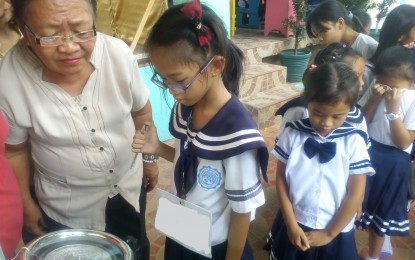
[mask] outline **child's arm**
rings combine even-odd
[[[371,122],[375,113],[379,103],[381,101],[386,90],[384,86],[379,84],[375,84],[372,89],[372,93],[366,104],[363,106],[362,111],[364,115],[367,122],[367,124]]]
[[[346,196],[342,202],[340,207],[336,213],[332,221],[325,230],[316,231],[312,231],[307,233],[307,237],[309,241],[311,246],[321,246],[325,245],[329,243],[343,230],[353,217],[356,213],[360,207],[362,203],[365,191],[366,179],[366,174],[358,174],[354,175],[350,175],[347,186],[347,192]]]
[[[174,148],[164,143],[159,141],[157,134],[157,130],[153,123],[147,122],[143,123],[147,126],[146,134],[141,131],[137,131],[133,139],[132,150],[133,152],[138,153],[152,154],[156,154],[173,163],[175,152]]]
[[[392,140],[395,146],[403,150],[409,147],[413,143],[415,136],[415,131],[408,131],[405,126],[401,118],[389,121],[389,126]],[[400,101],[403,94],[401,89],[393,88],[385,93],[385,99],[386,113],[391,113],[398,114],[400,107]]]
[[[291,201],[289,197],[288,188],[285,177],[286,164],[285,164],[278,159],[276,169],[276,183],[277,195],[285,223],[287,226],[288,235],[291,243],[299,249],[299,250],[304,251],[310,248],[308,240],[304,232],[298,224],[295,216]]]
[[[250,224],[250,220],[251,214],[250,212],[246,213],[237,213],[232,210],[231,215],[230,224],[230,228],[228,236],[228,242],[227,247],[226,260],[237,259],[241,259],[247,238]]]

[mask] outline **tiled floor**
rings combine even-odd
[[[269,183],[263,183],[266,199],[266,204],[258,209],[256,214],[256,218],[251,224],[249,235],[249,239],[254,250],[255,254],[255,259],[260,260],[267,259],[267,254],[262,248],[265,242],[267,233],[273,221],[278,205],[276,200],[275,181],[275,161],[271,156],[268,168]],[[156,260],[163,259],[164,253],[164,237],[154,229],[154,222],[156,210],[156,201],[157,197],[155,191],[149,192],[147,208],[147,230],[151,245],[151,258]],[[394,260],[415,260],[415,222],[411,222],[411,235],[407,237],[393,238],[392,242],[394,246],[394,255],[389,259]],[[168,190],[170,181],[172,164],[160,159],[159,166],[160,170],[159,183],[158,187],[164,189]],[[273,145],[273,141],[278,129],[276,125],[267,129],[262,130],[265,140],[270,151]],[[356,241],[359,251],[367,245],[367,232],[358,231],[356,237]]]

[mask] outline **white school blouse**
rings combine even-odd
[[[370,36],[362,33],[359,33],[357,37],[353,43],[350,47],[362,54],[365,60],[369,59],[373,56],[376,51],[378,44],[378,42]]]
[[[286,169],[285,176],[288,187],[289,196],[298,222],[313,229],[325,229],[332,220],[346,195],[347,191],[347,183],[350,175],[359,174],[373,174],[374,170],[371,165],[366,146],[364,134],[350,125],[346,123],[325,137],[320,136],[311,126],[308,119],[302,119],[288,124],[273,150],[273,154],[277,159],[286,164]],[[311,158],[307,157],[304,151],[304,143],[308,138],[312,138],[321,143],[330,142],[336,142],[336,154],[328,163],[320,163],[318,155]],[[353,227],[354,218],[352,218],[348,224],[341,232],[349,232]]]
[[[256,209],[265,203],[265,197],[261,182],[261,173],[265,180],[266,168],[268,161],[268,152],[264,141],[255,123],[245,108],[236,97],[234,95],[202,129],[196,130],[190,126],[191,108],[177,103],[174,107],[170,124],[170,132],[176,137],[174,165],[182,163],[179,158],[181,142],[186,143],[186,148],[190,149],[197,158],[196,179],[195,183],[186,195],[186,200],[206,209],[212,213],[212,219],[211,242],[212,246],[219,244],[227,240],[229,231],[232,210],[238,213],[246,213],[251,212],[251,221],[255,218]],[[173,173],[172,180],[172,193],[177,194],[176,186]]]
[[[105,230],[105,208],[108,198],[119,193],[138,211],[140,190],[142,179],[142,163],[140,155],[134,163],[134,153],[130,150],[135,128],[131,113],[140,110],[148,100],[149,92],[141,78],[134,57],[125,43],[118,39],[98,33],[94,50],[90,61],[95,69],[89,78],[80,96],[74,98],[57,85],[42,80],[42,64],[21,40],[5,57],[0,66],[0,106],[6,116],[10,129],[6,143],[13,145],[30,140],[35,168],[34,181],[36,193],[40,205],[47,215],[60,223],[73,228],[87,228],[99,230]]]

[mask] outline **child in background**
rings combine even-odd
[[[379,44],[373,56],[368,59],[367,65],[368,69],[365,70],[364,79],[367,94],[366,93],[358,103],[362,106],[366,103],[368,98],[370,95],[370,90],[375,78],[373,72],[378,56],[386,49],[389,47],[397,45],[409,45],[415,42],[415,6],[407,4],[403,4],[394,8],[386,17],[379,34]]]
[[[153,27],[146,42],[146,50],[155,71],[152,81],[160,87],[170,92],[177,99],[172,111],[169,130],[176,139],[174,148],[159,141],[156,135],[155,127],[151,125],[148,130],[147,137],[137,132],[133,145],[133,151],[159,155],[175,163],[171,192],[207,210],[212,213],[212,233],[211,237],[212,259],[253,259],[253,253],[247,239],[249,227],[257,208],[265,203],[265,199],[260,177],[261,171],[265,180],[268,158],[266,145],[255,123],[247,111],[237,98],[239,81],[242,71],[243,54],[240,49],[227,38],[227,32],[220,18],[209,8],[194,0],[187,4],[175,6],[167,10],[159,19]],[[165,259],[206,259],[167,236],[165,247]]]
[[[407,215],[408,180],[409,174],[410,154],[415,135],[415,90],[411,88],[415,81],[415,51],[401,46],[393,46],[381,53],[377,59],[374,71],[376,78],[376,83],[373,88],[371,96],[363,109],[368,125],[368,130],[372,145],[370,152],[372,162],[377,174],[368,179],[366,195],[366,206],[360,222],[361,227],[369,229],[369,256],[365,259],[370,260],[379,258],[385,235],[392,236],[405,236],[409,234],[409,223]]]
[[[13,10],[9,0],[4,1],[4,15],[0,17],[0,59],[2,59],[9,49],[11,49],[19,40],[22,36],[17,26],[12,18],[13,14]]]
[[[16,249],[20,240],[22,228],[23,228],[23,207],[18,184],[15,176],[6,158],[5,151],[5,142],[8,132],[8,126],[2,112],[0,110],[0,252],[2,249],[6,260],[7,259],[12,259],[16,253]],[[0,254],[0,260],[1,258],[1,252]]]
[[[353,15],[357,17],[361,23],[364,29],[364,33],[369,34],[372,25],[372,21],[370,16],[367,12],[358,10],[353,12]]]
[[[345,121],[350,109],[354,107],[357,100],[360,85],[354,71],[347,65],[341,62],[322,64],[305,75],[303,96],[309,112],[309,118],[288,123],[273,151],[277,159],[276,180],[277,195],[281,208],[274,222],[275,229],[272,234],[270,258],[279,260],[290,259],[321,259],[352,260],[357,258],[353,224],[356,213],[361,207],[365,188],[366,174],[374,174],[366,147],[366,134],[362,131],[357,129]]]
[[[367,68],[364,73],[365,93],[358,102],[359,105],[363,107],[366,103],[372,93],[373,86],[375,83],[374,66],[380,54],[387,48],[397,45],[401,45],[410,47],[415,41],[415,6],[407,4],[403,4],[396,7],[392,10],[390,12],[385,19],[379,34],[379,44],[374,55],[367,61],[366,66]],[[385,235],[385,241],[381,251],[381,258],[389,258],[393,253],[393,249],[388,235]],[[415,207],[411,208],[415,211]]]
[[[345,7],[340,3],[338,1],[328,0],[317,6],[310,14],[306,23],[306,28],[308,36],[312,38],[318,38],[321,44],[326,45],[337,42],[343,43],[360,52],[365,59],[365,60],[371,57],[375,53],[378,42],[371,37],[365,34],[364,28],[358,18],[351,11],[347,11]]]
[[[363,81],[362,77],[365,67],[365,60],[356,50],[339,43],[333,43],[318,52],[314,60],[314,64],[318,66],[326,63],[343,62],[350,66],[356,74],[360,83],[360,91],[363,86]],[[281,115],[283,118],[277,135],[280,136],[284,130],[287,122],[289,122],[301,119],[308,118],[309,114],[302,96],[301,96],[286,103],[277,111],[276,115]],[[359,108],[353,107],[350,111],[345,121],[349,123],[358,129],[367,132],[367,127],[366,122]]]

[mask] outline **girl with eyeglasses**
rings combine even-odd
[[[192,203],[212,214],[210,239],[212,259],[253,259],[253,253],[247,239],[250,222],[254,218],[256,208],[266,203],[261,183],[261,173],[266,180],[268,154],[265,143],[255,123],[246,109],[237,98],[239,81],[242,71],[242,63],[243,55],[240,49],[228,39],[226,30],[220,18],[209,8],[195,0],[183,5],[178,5],[169,9],[161,16],[152,29],[146,43],[146,49],[155,72],[152,81],[173,95],[176,101],[172,111],[169,129],[175,139],[175,146],[171,147],[157,140],[155,126],[149,126],[150,137],[146,140],[142,134],[137,134],[133,146],[133,151],[159,155],[174,163],[174,171],[171,192],[186,203]],[[194,251],[180,243],[172,236],[167,236],[165,248],[165,259],[206,259]],[[172,218],[175,212],[169,212]]]

